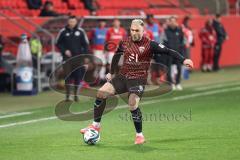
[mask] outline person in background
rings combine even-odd
[[[54,7],[53,2],[49,1],[46,1],[43,6],[43,8],[42,8],[39,16],[44,17],[52,16],[53,17],[61,16],[63,14],[60,14],[55,11],[54,12]]]
[[[148,14],[146,18],[146,29],[152,31],[154,38],[155,41],[159,43],[161,42],[161,33],[163,32],[162,28],[159,24],[155,22],[154,17],[152,14]]]
[[[105,48],[107,51],[107,63],[109,64],[108,70],[110,66],[111,65],[112,59],[117,49],[119,43],[122,39],[126,37],[126,32],[124,28],[122,27],[121,26],[121,21],[120,23],[119,19],[114,19],[113,22],[113,26],[110,28],[108,30],[106,34],[106,41]]]
[[[36,38],[34,38],[34,37],[30,39],[30,48],[32,56],[33,63],[33,67],[36,68],[37,68],[37,64],[38,60],[42,55],[42,45],[40,40]]]
[[[73,79],[74,83],[74,100],[78,102],[78,95],[77,97],[78,89],[79,85],[83,85],[81,84],[85,72],[85,68],[80,67],[82,68],[75,69],[80,66],[80,62],[74,63],[68,63],[68,60],[72,59],[72,57],[75,57],[81,55],[88,54],[89,42],[87,36],[85,32],[82,28],[78,27],[78,21],[76,17],[75,16],[71,16],[68,18],[68,22],[67,26],[60,30],[57,37],[57,44],[56,44],[61,53],[63,57],[63,67],[65,74],[66,78],[65,76],[66,97],[66,101],[70,101],[70,86]],[[85,63],[86,59],[83,59],[84,63]]]
[[[0,35],[0,92],[9,91],[11,90],[11,74],[12,70],[13,70],[11,65],[6,65],[6,64],[2,58],[2,53],[4,48],[4,44],[3,39],[1,33]]]
[[[187,17],[184,17],[181,27],[184,34],[184,45],[183,49],[184,49],[183,53],[185,54],[185,57],[190,59],[191,57],[191,49],[194,45],[194,35],[192,30],[190,26],[189,27],[189,22],[191,18],[189,16],[185,16]],[[183,71],[184,79],[188,79],[189,77],[189,70],[185,67],[184,66]]]
[[[95,60],[95,64],[98,65],[99,71],[98,69],[97,73],[100,74],[95,76],[99,79],[100,83],[105,83],[106,65],[107,63],[106,54],[104,50],[104,46],[106,41],[106,36],[107,32],[106,23],[104,20],[100,20],[99,22],[99,26],[95,28],[90,32],[89,36],[90,42],[91,42],[94,56],[98,58],[98,59]],[[99,61],[100,60],[102,61]]]
[[[40,9],[42,5],[42,0],[27,0],[28,8],[31,9]]]
[[[221,16],[220,14],[216,14],[215,18],[214,19],[212,24],[217,36],[217,40],[215,46],[213,60],[213,71],[218,71],[220,69],[219,65],[220,55],[221,57],[222,46],[225,40],[229,38],[228,37],[225,29],[222,23],[221,22]]]
[[[194,45],[194,35],[192,30],[190,26],[189,25],[190,18],[191,17],[188,16],[184,17],[183,22],[181,28],[182,26],[182,30],[184,34],[184,40],[185,44],[184,47],[185,53],[186,58],[189,58],[189,60],[191,56],[190,51],[191,51],[191,47],[195,46]]]
[[[159,43],[162,42],[162,37],[163,29],[160,25],[160,24],[156,22],[153,15],[152,14],[148,14],[146,18],[146,30],[148,30],[152,32],[153,36],[153,40],[154,40]],[[151,66],[151,78],[153,83],[158,84],[162,75],[160,65],[157,64],[161,64],[165,64],[164,60],[166,56],[167,55],[164,55],[154,54],[153,58],[153,62],[154,62],[158,63],[154,65]]]
[[[168,21],[168,27],[165,29],[164,34],[164,41],[163,41],[166,46],[167,47],[171,49],[175,50],[184,55],[183,53],[184,39],[184,34],[179,26],[175,17],[170,17]],[[180,83],[181,81],[181,76],[182,64],[178,61],[171,59],[173,58],[168,56],[167,59],[166,63],[168,68],[167,79],[172,85],[172,89],[175,90],[181,90],[183,89]],[[172,72],[173,68],[172,65],[175,64],[176,64],[177,70],[176,78],[175,75],[172,79]]]
[[[201,30],[199,34],[199,35],[201,42],[201,46],[202,46],[201,50],[202,62],[201,61],[202,70],[203,72],[208,71],[212,71],[213,59],[214,50],[214,46],[216,42],[216,34],[214,28],[212,26],[212,20],[208,20],[205,24],[205,25]]]
[[[2,35],[0,35],[0,67],[3,67],[1,66],[2,64],[2,52],[4,48],[4,44],[2,39]]]
[[[144,29],[144,36],[148,37],[149,39],[154,40],[154,36],[152,31],[148,29],[147,28],[146,24],[145,22]]]
[[[94,5],[95,2],[96,4],[95,0],[83,0],[84,6],[87,10],[88,9],[91,15],[96,15],[96,7]]]

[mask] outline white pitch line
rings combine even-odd
[[[199,93],[192,94],[188,95],[175,97],[170,99],[158,100],[151,101],[147,102],[142,102],[141,105],[153,104],[155,103],[169,101],[174,101],[181,100],[185,99],[198,97],[201,96],[211,95],[221,93],[232,91],[235,91],[240,90],[240,87],[235,87],[237,88],[232,88],[216,90],[210,91]],[[50,120],[57,119],[56,115],[51,117],[49,117],[37,119],[27,121],[11,123],[3,125],[0,125],[0,128],[5,128],[14,126],[27,124]],[[125,105],[120,105],[122,106],[118,106],[116,109],[126,108],[129,106]]]
[[[157,100],[145,102],[144,102],[139,105],[144,105],[157,103],[161,102],[172,101],[182,100],[192,98],[203,96],[216,94],[221,93],[232,91],[235,91],[240,90],[240,87],[236,87],[238,88],[223,89],[211,91],[204,92],[192,94],[181,96],[174,97],[170,99]]]
[[[228,83],[212,84],[210,86],[210,84],[206,86],[207,85],[200,85],[195,87],[194,90],[198,91],[202,91],[210,89],[215,89],[220,88],[226,86],[238,85],[239,84],[240,86],[240,83],[238,82],[231,82],[233,83]],[[0,116],[0,119],[11,117],[26,115],[32,114],[34,112],[19,112],[21,113],[16,112],[14,113],[13,113],[5,115]],[[162,100],[161,98],[161,102],[167,100],[167,101],[170,99],[166,99]],[[188,87],[185,88],[191,88],[192,86]],[[118,107],[124,106],[126,105],[122,105]],[[81,113],[80,111],[79,113]]]
[[[193,98],[201,96],[212,95],[214,94],[227,92],[231,91],[235,91],[240,90],[240,87],[237,87],[233,88],[221,89],[209,91],[205,92],[192,94],[183,96],[174,97],[173,100],[180,100],[189,98]]]
[[[240,85],[240,82],[234,82],[236,83],[222,84],[218,84],[210,86],[197,87],[193,89],[195,90],[198,91],[201,91],[206,90],[219,88],[224,87],[238,85]]]
[[[51,116],[53,117],[49,117],[36,119],[26,121],[11,123],[3,125],[0,125],[0,128],[4,128],[14,126],[28,124],[37,122],[49,120],[56,119],[58,118],[55,116]]]
[[[0,116],[0,119],[2,119],[6,118],[19,116],[32,114],[32,112],[21,112],[19,113],[14,113],[6,115],[4,115]]]

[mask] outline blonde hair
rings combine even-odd
[[[144,24],[143,20],[139,19],[135,19],[133,20],[132,20],[131,24],[137,24],[143,27],[144,25]]]

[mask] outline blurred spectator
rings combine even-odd
[[[104,46],[106,41],[106,36],[107,32],[106,23],[104,20],[100,20],[99,22],[99,26],[93,29],[90,33],[89,38],[92,45],[93,52],[94,56],[98,58],[98,59],[95,60],[95,64],[97,64],[99,69],[97,72],[98,75],[95,76],[100,76],[96,78],[99,78],[100,82],[101,83],[105,82],[106,66],[107,63],[106,54],[104,50]],[[100,60],[102,61],[99,61]]]
[[[152,14],[148,14],[146,18],[146,27],[147,31],[151,31],[153,36],[153,40],[154,40],[159,43],[161,42],[163,29],[156,21],[155,23],[154,16]],[[151,70],[152,78],[151,78],[153,83],[158,83],[160,78],[163,75],[159,72],[161,72],[160,65],[155,64],[157,65],[152,65]],[[163,55],[157,54],[153,56],[153,61],[157,63],[165,64],[164,57],[167,55]]]
[[[107,50],[107,63],[110,65],[112,61],[112,59],[114,55],[120,41],[125,37],[126,37],[126,33],[125,29],[121,27],[121,23],[118,19],[114,19],[113,22],[113,27],[109,28],[106,35],[106,45],[105,49]]]
[[[10,81],[11,82],[10,74],[9,74],[8,70],[4,64],[4,62],[2,58],[2,52],[4,48],[4,44],[3,42],[2,35],[0,35],[0,92],[4,92],[7,89],[9,92],[11,87]]]
[[[37,68],[37,64],[38,60],[42,55],[42,45],[40,40],[36,38],[34,38],[34,37],[30,39],[30,48],[32,56],[33,63],[33,67],[36,68]]]
[[[42,0],[27,0],[28,8],[31,9],[40,9],[40,8],[42,5]]]
[[[148,37],[149,39],[154,40],[153,32],[151,30],[147,29],[146,23],[143,24],[145,24],[144,29],[144,36]]]
[[[3,40],[2,39],[2,35],[0,35],[0,67],[2,67],[2,53],[4,46]]]
[[[160,43],[161,35],[162,31],[163,31],[161,26],[157,23],[154,21],[154,18],[152,14],[148,14],[150,15],[147,15],[146,23],[147,22],[146,28],[151,31],[152,31],[154,38],[155,41],[159,43]]]
[[[185,57],[189,59],[190,59],[191,55],[190,54],[191,47],[194,46],[194,35],[192,30],[190,26],[189,25],[190,18],[191,17],[187,16],[185,18],[184,16],[183,22],[181,28],[182,26],[182,30],[184,34],[184,49]]]
[[[179,53],[183,53],[184,39],[184,34],[179,26],[175,17],[170,17],[168,23],[168,27],[165,29],[164,34],[164,44],[169,48],[178,51]],[[181,71],[182,66],[180,62],[176,60],[169,56],[167,56],[167,61],[166,63],[168,68],[167,79],[172,85],[173,90],[177,89],[178,90],[182,90],[182,86],[180,85],[181,79]],[[173,69],[172,65],[175,64],[177,68],[176,78],[174,74],[173,80],[171,74]]]
[[[228,38],[227,34],[223,25],[221,22],[221,16],[220,14],[216,14],[216,15],[213,21],[213,26],[215,30],[217,36],[217,40],[215,45],[215,49],[213,59],[213,69],[214,71],[218,71],[220,69],[219,66],[219,60],[221,55],[222,47],[223,42]]]
[[[86,9],[88,9],[90,11],[91,15],[96,15],[96,6],[95,8],[94,3],[96,3],[95,0],[82,0]]]
[[[70,92],[71,82],[74,81],[74,100],[78,102],[78,95],[77,97],[78,89],[79,85],[82,85],[83,81],[82,80],[85,72],[85,68],[81,67],[79,69],[79,65],[85,61],[87,61],[84,59],[80,61],[82,62],[77,62],[71,57],[75,57],[81,55],[88,54],[89,42],[86,34],[84,30],[83,29],[78,27],[78,21],[76,17],[75,16],[71,16],[68,18],[68,22],[67,26],[60,30],[60,31],[57,37],[57,44],[56,44],[60,51],[63,57],[63,67],[65,74],[66,99],[66,101],[70,101]]]
[[[165,19],[165,20],[162,24],[163,31],[169,26],[169,22],[170,22],[169,18]],[[164,34],[163,33],[163,35],[164,35]],[[163,36],[163,38],[164,38],[164,37]]]
[[[205,24],[205,25],[201,30],[199,34],[199,35],[202,45],[201,53],[202,57],[201,67],[202,65],[202,71],[211,71],[212,69],[213,62],[214,46],[216,42],[216,34],[213,27],[212,26],[212,20],[208,20]]]
[[[57,17],[55,16],[59,16],[62,14],[60,14],[55,11],[54,12],[54,7],[53,2],[49,1],[46,1],[44,4],[39,16],[45,17],[50,16]]]
[[[195,46],[194,45],[194,35],[192,30],[190,26],[189,25],[190,18],[189,16],[185,16],[183,20],[182,25],[181,27],[184,34],[184,44],[183,51],[185,58],[191,59],[191,47]],[[184,79],[188,79],[189,77],[189,69],[187,67],[183,67],[183,74]]]

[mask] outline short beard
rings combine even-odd
[[[134,42],[142,40],[141,39],[141,37],[136,37],[132,36],[132,39]]]

